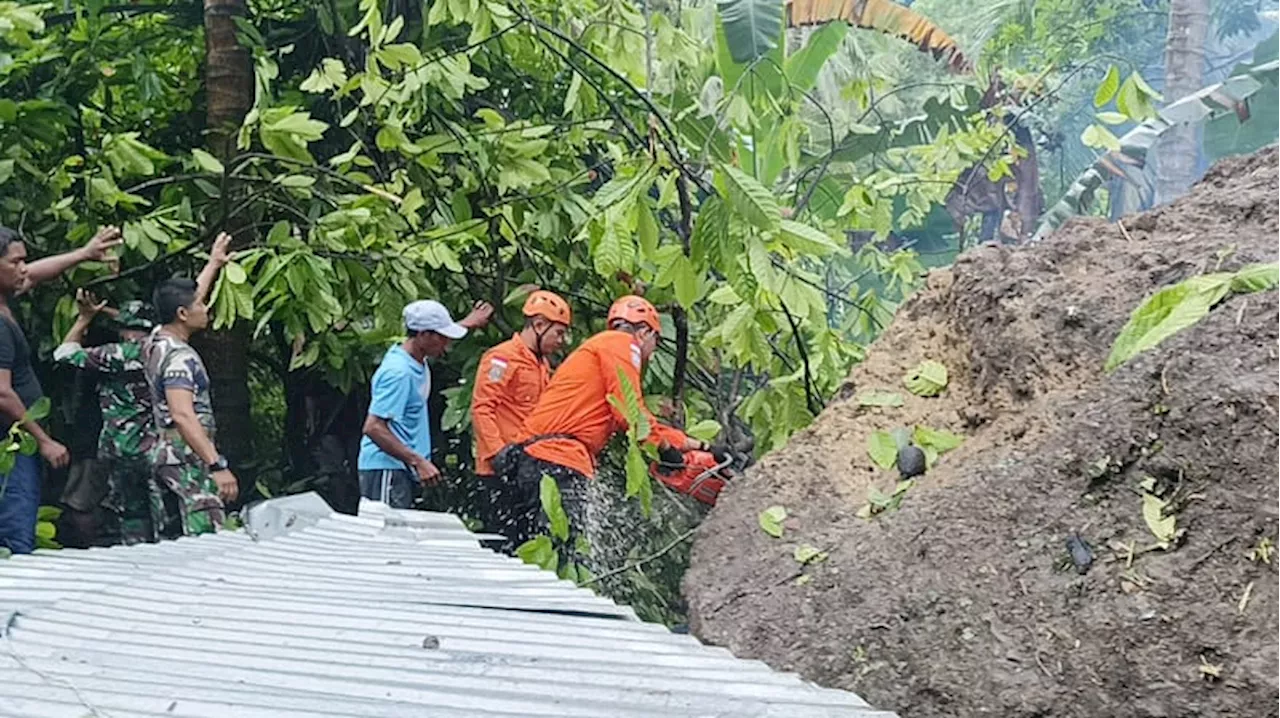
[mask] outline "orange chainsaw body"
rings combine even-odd
[[[673,490],[690,496],[703,503],[714,506],[720,492],[732,474],[729,460],[719,463],[711,453],[702,451],[690,451],[683,454],[683,465],[675,466],[655,462],[650,465],[651,475]]]

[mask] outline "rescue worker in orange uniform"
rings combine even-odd
[[[510,501],[506,500],[500,481],[494,474],[492,461],[502,448],[519,440],[522,424],[532,411],[550,380],[550,358],[569,341],[572,312],[566,301],[555,293],[539,290],[531,293],[523,306],[524,326],[508,340],[489,349],[482,357],[478,365],[471,402],[475,467],[480,486],[483,518],[487,529],[502,532],[510,520]]]
[[[572,533],[576,533],[587,522],[587,479],[595,474],[595,459],[611,437],[629,426],[621,406],[625,406],[624,381],[630,383],[637,397],[642,397],[641,369],[656,349],[661,329],[658,313],[652,304],[639,296],[625,296],[614,302],[607,315],[607,329],[588,339],[565,359],[524,424],[519,441],[505,448],[494,463],[509,488],[525,499],[517,510],[515,535],[507,534],[518,544],[536,535],[539,523],[545,521],[539,504],[539,486],[542,475],[556,479]],[[709,449],[708,445],[656,420],[641,401],[640,410],[647,416],[651,429],[645,440],[670,453]]]

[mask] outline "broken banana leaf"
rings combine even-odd
[[[1243,72],[1171,103],[1159,111],[1156,117],[1140,124],[1119,139],[1121,149],[1103,154],[1071,184],[1064,196],[1043,215],[1032,241],[1039,241],[1058,228],[1069,218],[1087,211],[1098,188],[1118,169],[1124,172],[1142,168],[1150,151],[1164,134],[1176,126],[1200,122],[1229,113],[1247,117],[1247,100],[1266,84],[1276,85],[1280,61],[1274,60],[1249,67]]]

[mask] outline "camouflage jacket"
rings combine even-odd
[[[137,342],[125,341],[86,348],[75,342],[64,343],[55,350],[54,357],[57,362],[98,373],[97,391],[103,422],[99,437],[98,454],[99,458],[145,458],[157,442],[153,420],[151,398],[144,378],[141,345]]]
[[[212,442],[216,436],[208,373],[200,356],[189,344],[162,331],[162,327],[157,327],[144,341],[142,350],[145,379],[149,391],[158,438],[152,461],[158,465],[173,465],[199,463],[198,459],[179,433],[166,398],[166,389],[175,388],[192,392],[193,409]]]

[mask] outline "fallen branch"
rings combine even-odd
[[[686,531],[657,552],[637,561],[593,577],[577,584],[577,587],[584,587],[642,566],[665,555],[678,545],[692,536],[696,532],[696,527]]]

